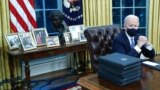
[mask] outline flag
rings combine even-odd
[[[76,25],[83,24],[83,20],[82,9],[83,9],[82,4],[82,0],[63,0],[63,7],[64,19],[66,23],[66,24],[70,26],[71,25]]]
[[[13,32],[27,32],[37,27],[36,18],[36,16],[34,8],[34,0],[9,0],[10,17],[10,25]]]

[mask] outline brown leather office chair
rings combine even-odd
[[[89,44],[89,49],[91,61],[91,65],[94,72],[95,70],[95,73],[98,69],[98,56],[105,55],[112,52],[112,45],[113,39],[117,34],[118,33],[120,32],[120,28],[116,25],[105,25],[107,26],[102,26],[87,28],[84,32],[84,34],[87,40],[88,46]]]

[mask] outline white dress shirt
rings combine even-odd
[[[146,46],[145,44],[145,48],[151,51],[153,48],[152,44],[150,43],[149,42]],[[139,53],[141,52],[141,48],[140,48],[136,45],[135,44],[134,49]],[[126,31],[125,32],[130,43],[131,46],[132,41],[131,43],[131,38],[135,39],[133,38],[135,37],[130,37]],[[149,59],[149,58],[145,56],[141,53],[140,58],[141,59]],[[135,41],[133,42],[135,43]]]

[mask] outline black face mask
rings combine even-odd
[[[136,29],[127,29],[127,31],[128,35],[132,37],[136,35],[138,30]]]

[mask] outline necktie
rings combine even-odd
[[[134,48],[135,44],[134,42],[134,38],[131,38],[131,48]]]

